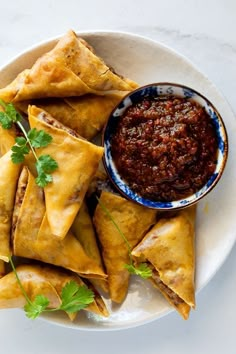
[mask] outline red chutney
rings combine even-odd
[[[155,201],[171,201],[185,198],[200,189],[214,172],[216,164],[217,138],[213,124],[205,110],[196,103],[186,98],[161,98],[146,99],[128,108],[120,120],[111,142],[111,150],[113,159],[119,173],[133,191],[145,198]]]

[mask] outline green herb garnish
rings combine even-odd
[[[2,100],[0,98],[0,104],[5,110],[4,112],[0,112],[0,122],[3,128],[5,129],[9,129],[12,127],[13,123],[20,122],[22,118],[20,114],[16,111],[14,105],[11,103],[7,104]]]
[[[136,266],[133,261],[131,253],[132,251],[131,247],[126,237],[117,224],[107,208],[105,206],[100,200],[97,196],[96,198],[97,200],[104,212],[110,219],[117,230],[123,239],[126,244],[128,251],[130,263],[129,264],[125,264],[124,267],[125,268],[132,274],[134,274],[146,279],[152,276],[152,270],[148,267],[147,263],[140,263],[140,264]]]
[[[49,304],[49,300],[43,295],[37,295],[33,301],[32,301],[27,297],[27,303],[24,307],[24,311],[25,311],[27,317],[31,319],[35,319],[42,313],[46,311]]]
[[[36,168],[38,175],[37,179],[36,177],[36,182],[40,187],[44,187],[49,183],[52,181],[52,177],[50,173],[57,169],[58,165],[56,161],[49,155],[42,155],[37,159],[36,164]]]
[[[33,319],[37,318],[41,313],[46,312],[52,312],[62,310],[68,313],[74,313],[81,310],[85,308],[94,301],[94,292],[85,285],[79,286],[75,281],[71,281],[66,284],[62,289],[61,296],[61,305],[56,308],[48,308],[50,302],[48,298],[43,295],[37,295],[33,301],[31,301],[26,292],[21,282],[13,262],[11,256],[9,256],[9,261],[15,275],[20,288],[24,296],[27,303],[24,307],[25,312],[27,317]]]
[[[152,275],[152,271],[148,266],[146,263],[141,263],[136,267],[135,268],[133,264],[126,264],[125,267],[131,274],[135,274],[140,276],[145,279],[150,278]]]
[[[61,296],[62,302],[60,309],[65,311],[68,313],[73,313],[81,310],[88,306],[88,305],[94,301],[94,294],[92,290],[87,288],[88,287],[84,285],[82,286],[78,286],[78,285],[75,281],[71,281],[68,283],[63,287]]]
[[[13,163],[21,163],[24,161],[25,155],[29,154],[30,150],[31,150],[36,160],[36,168],[38,175],[36,179],[36,183],[41,187],[45,187],[49,183],[52,181],[51,173],[58,168],[58,164],[53,158],[48,155],[42,155],[38,158],[36,154],[35,149],[42,147],[45,147],[51,143],[52,137],[43,130],[37,130],[35,127],[27,132],[21,122],[23,118],[16,110],[12,103],[6,103],[0,99],[0,104],[5,110],[4,112],[0,112],[0,123],[4,129],[10,129],[14,123],[18,125],[24,136],[15,138],[16,144],[11,148],[12,152],[11,158]]]

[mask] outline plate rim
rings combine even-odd
[[[83,37],[84,35],[89,36],[99,35],[102,36],[112,36],[116,35],[143,41],[153,46],[164,48],[169,53],[180,58],[189,65],[208,82],[208,83],[221,97],[227,105],[227,107],[231,112],[234,119],[236,121],[235,113],[227,99],[218,87],[209,78],[206,73],[199,69],[197,65],[184,55],[161,41],[150,38],[149,37],[132,32],[126,31],[112,30],[98,29],[94,30],[85,30],[81,31],[73,30],[77,35]],[[170,308],[164,311],[157,317],[153,314],[146,319],[136,321],[130,324],[114,326],[115,327],[84,326],[79,324],[73,325],[73,323],[63,323],[49,317],[41,316],[39,319],[45,322],[62,327],[75,330],[84,331],[100,332],[113,331],[120,331],[135,328],[159,320],[163,317],[168,315],[174,312],[174,309]],[[67,31],[61,34],[47,38],[27,47],[16,55],[12,57],[5,63],[1,64],[0,69],[0,75],[18,60],[25,55],[29,54],[34,51],[51,44],[56,41],[64,35]],[[212,279],[223,265],[226,260],[229,256],[236,242],[236,233],[235,231],[234,236],[229,244],[222,260],[217,265],[212,273],[206,281],[202,283],[196,292],[196,296]]]

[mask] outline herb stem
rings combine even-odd
[[[119,227],[118,225],[113,218],[109,211],[106,207],[100,200],[96,195],[96,198],[99,204],[105,213],[110,219],[113,224],[119,233],[122,237],[127,246],[128,250],[128,252],[130,260],[130,264],[133,265],[133,260],[131,255],[131,251],[132,251],[129,243],[126,237]]]
[[[15,267],[11,256],[8,257],[8,258],[14,273],[17,280],[19,286],[28,304],[32,305],[32,303],[27,294],[23,286],[22,285],[21,280],[20,280]]]
[[[20,121],[18,121],[16,122],[18,126],[19,126],[23,133],[25,137],[27,142],[29,145],[34,156],[37,162],[38,160],[38,158],[32,145],[29,139],[26,131],[24,127]]]
[[[4,108],[8,107],[7,106],[5,102],[1,99],[0,100],[0,105]]]
[[[54,312],[62,309],[59,307],[61,306],[54,308],[49,309],[51,308],[48,308],[44,309],[43,313],[44,312]]]

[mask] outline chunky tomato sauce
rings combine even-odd
[[[156,201],[172,201],[187,197],[198,190],[204,185],[215,170],[217,145],[217,138],[212,121],[204,109],[190,99],[180,98],[171,98],[146,99],[128,108],[118,123],[117,129],[112,139],[111,147],[112,155],[118,171],[122,178],[127,182],[131,189],[143,197]]]

